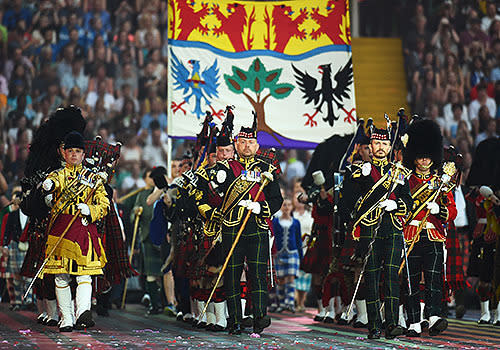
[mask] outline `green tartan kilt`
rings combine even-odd
[[[163,276],[160,269],[163,263],[161,256],[161,246],[153,245],[149,240],[145,240],[147,241],[141,243],[141,273],[147,276]]]

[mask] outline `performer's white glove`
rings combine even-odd
[[[368,163],[364,163],[361,168],[362,170],[362,174],[363,176],[367,176],[370,175],[371,171],[371,164],[367,162]]]
[[[396,209],[397,209],[397,205],[396,201],[389,199],[385,199],[387,200],[382,201],[379,206],[381,208],[385,208],[385,211],[390,212]]]
[[[88,205],[84,203],[81,203],[77,204],[77,207],[80,211],[82,215],[86,216],[90,215],[90,209]]]
[[[45,204],[49,207],[52,208],[52,206],[53,194],[49,194],[44,197]]]
[[[242,200],[237,204],[248,209],[249,210],[250,210],[255,214],[259,215],[261,211],[261,207],[259,203],[258,202],[254,202],[250,200]]]
[[[438,214],[440,209],[438,204],[434,202],[429,202],[427,205],[427,209],[429,209],[430,213],[431,214],[436,215],[434,214]]]
[[[52,190],[54,187],[54,183],[51,179],[47,179],[43,181],[42,185],[43,189],[47,192],[52,191]]]

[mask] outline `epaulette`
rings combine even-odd
[[[357,178],[361,177],[362,173],[362,166],[364,163],[365,162],[358,164],[352,164],[350,165],[352,174],[352,178]]]
[[[218,163],[216,164],[220,164],[222,165],[228,169],[230,168],[229,164],[227,159],[224,160],[216,162]]]
[[[200,167],[196,170],[195,175],[199,176],[207,181],[209,180],[207,172],[205,168],[204,167]]]

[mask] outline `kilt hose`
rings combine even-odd
[[[269,235],[267,230],[258,228],[253,233],[243,232],[228,263],[227,267],[224,273],[224,286],[226,294],[227,304],[229,316],[228,325],[241,324],[242,320],[241,295],[241,290],[240,281],[245,260],[245,256],[248,268],[247,279],[251,287],[251,299],[254,318],[265,317],[268,303],[268,295],[267,278],[269,251]],[[223,245],[224,255],[226,258],[235,239],[240,226],[238,225],[233,227],[223,227],[223,237],[222,241]]]
[[[392,223],[388,214],[383,218],[370,255],[368,259],[365,271],[365,279],[366,297],[368,320],[368,330],[379,329],[382,327],[382,323],[379,310],[381,306],[379,285],[381,274],[383,268],[384,284],[383,291],[385,306],[385,320],[387,325],[398,325],[400,282],[398,272],[401,261],[403,246],[403,242],[402,231],[396,228]],[[361,226],[359,246],[365,252],[372,237],[375,231],[375,225],[371,226]]]
[[[435,242],[428,239],[426,231],[422,230],[419,241],[415,243],[413,248],[408,257],[408,264],[410,275],[412,290],[408,297],[408,319],[410,324],[420,322],[420,301],[421,297],[420,290],[420,283],[423,271],[425,283],[425,290],[426,312],[427,316],[438,316],[441,314],[443,281],[443,265],[444,261],[443,246],[443,242]]]

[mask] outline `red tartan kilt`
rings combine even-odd
[[[45,254],[46,236],[41,236],[33,232],[30,237],[29,243],[29,247],[21,268],[20,274],[25,277],[33,278],[37,273],[39,268],[43,263],[45,258]]]
[[[312,273],[319,274],[323,273],[328,270],[331,262],[331,252],[328,248],[322,247],[316,244],[311,248],[309,248],[307,252],[303,258],[301,262],[300,269],[307,273]]]
[[[325,273],[328,269],[330,265],[332,257],[332,250],[331,245],[327,239],[321,239],[321,235],[316,241],[312,247],[309,247],[305,255],[302,260],[300,265],[300,269],[307,273],[311,273],[320,274]]]

